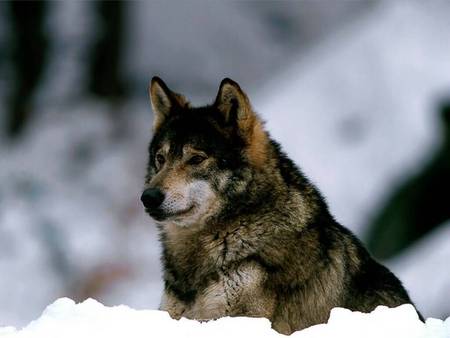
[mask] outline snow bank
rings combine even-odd
[[[186,319],[172,320],[166,312],[153,310],[135,310],[123,305],[114,307],[107,307],[91,298],[79,304],[67,298],[61,298],[48,306],[39,319],[32,322],[21,331],[11,327],[0,328],[0,338],[22,338],[29,337],[38,338],[93,337],[100,338],[127,337],[131,338],[144,337],[234,337],[283,337],[272,329],[268,320],[262,318],[228,317],[204,323]],[[450,317],[445,321],[429,318],[424,325],[419,319],[412,305],[403,305],[396,308],[379,307],[370,314],[359,313],[340,308],[333,308],[328,324],[317,325],[293,334],[292,337],[309,338],[313,337],[330,338],[372,337],[445,338],[450,337]]]

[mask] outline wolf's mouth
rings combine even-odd
[[[177,217],[184,215],[188,213],[194,209],[195,205],[194,204],[189,207],[185,209],[174,213],[168,214],[168,218],[172,218]]]
[[[148,209],[147,207],[146,211],[149,215],[157,221],[162,221],[170,219],[175,219],[184,216],[190,212],[195,208],[195,204],[194,204],[189,207],[185,209],[176,212],[170,213],[164,212],[163,210],[157,209]]]

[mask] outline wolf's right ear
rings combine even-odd
[[[167,118],[171,114],[180,110],[180,108],[185,108],[189,107],[189,103],[183,95],[174,92],[170,90],[167,86],[160,78],[156,76],[152,78],[149,88],[149,94],[154,115],[153,129],[154,133],[162,124]]]
[[[250,102],[247,96],[237,83],[227,77],[221,82],[217,96],[214,104],[222,114],[225,122],[230,123],[236,123],[241,132],[245,134],[251,130],[256,119],[256,116],[251,107]]]

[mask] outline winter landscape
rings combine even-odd
[[[278,336],[266,319],[226,318],[204,324],[188,320],[174,321],[158,309],[162,290],[160,250],[156,228],[139,203],[153,118],[146,91],[149,79],[156,74],[164,78],[171,87],[185,93],[198,105],[213,96],[222,77],[232,77],[248,91],[255,109],[264,119],[268,130],[324,194],[336,219],[365,241],[371,225],[396,189],[426,168],[433,156],[443,149],[450,134],[439,113],[441,103],[450,99],[450,4],[445,2],[385,1],[337,5],[333,12],[305,1],[303,7],[292,5],[251,7],[249,3],[213,3],[194,1],[188,3],[134,2],[126,8],[120,73],[126,74],[128,94],[119,99],[96,96],[86,88],[90,74],[86,65],[90,49],[102,32],[90,2],[55,2],[48,5],[44,28],[51,42],[41,80],[30,100],[33,113],[19,137],[11,140],[6,131],[12,74],[9,53],[12,28],[11,10],[5,2],[0,5],[0,337],[129,337]],[[353,313],[344,309],[333,309],[329,322],[295,333],[294,337],[450,337],[450,237],[450,206],[446,219],[397,254],[382,261],[398,275],[427,321],[423,324],[409,305],[394,309],[379,308],[372,314]],[[307,17],[316,15],[320,25]]]

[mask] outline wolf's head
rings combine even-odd
[[[227,78],[221,82],[217,96],[212,105],[194,108],[183,96],[170,90],[161,79],[154,77],[151,82],[149,92],[154,113],[153,137],[149,149],[149,159],[145,189],[141,197],[147,212],[160,224],[171,223],[181,226],[203,225],[208,220],[235,205],[240,201],[245,204],[243,194],[251,183],[255,172],[264,167],[268,162],[267,149],[270,141],[261,121],[253,111],[247,96],[235,82]]]

